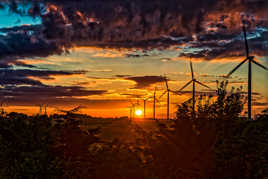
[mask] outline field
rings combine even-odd
[[[127,119],[106,119],[102,120],[88,120],[86,124],[77,125],[83,132],[78,131],[74,134],[76,130],[66,131],[66,146],[63,153],[67,153],[68,157],[72,158],[72,162],[80,165],[70,167],[74,169],[75,175],[86,179],[89,175],[92,178],[180,178],[184,176],[184,178],[196,178],[207,172],[209,162],[208,155],[199,155],[200,152],[199,147],[195,146],[197,141],[188,141],[174,142],[171,137],[174,132],[175,128],[170,127],[174,121],[158,121],[139,119],[135,119],[131,121]],[[82,137],[87,135],[92,139],[84,143]],[[82,145],[87,147],[78,149],[78,145]]]
[[[216,101],[209,103],[210,97],[201,97],[194,116],[189,102],[178,105],[177,120],[163,120],[118,118],[110,119],[93,117],[76,113],[67,113],[63,115],[56,114],[49,116],[45,115],[29,116],[18,113],[3,113],[0,117],[0,178],[12,179],[17,178],[42,178],[92,178],[96,179],[117,178],[134,178],[170,179],[177,178],[189,179],[210,178],[214,179],[237,178],[263,178],[267,177],[268,162],[267,158],[268,154],[268,110],[264,110],[255,120],[248,120],[240,116],[243,106],[240,97],[240,93],[236,93],[229,96],[219,90],[219,95]]]
[[[255,121],[232,120],[228,121],[214,121],[170,120],[132,119],[125,118],[117,119],[95,119],[88,117],[65,116],[64,120],[59,121],[47,116],[29,116],[21,114],[11,113],[1,118],[0,133],[1,144],[0,149],[1,165],[0,178],[94,178],[98,179],[109,178],[187,178],[241,178],[255,178],[267,176],[265,172],[267,168],[267,146],[267,113]],[[219,172],[223,175],[218,176]]]

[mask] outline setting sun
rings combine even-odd
[[[142,114],[142,110],[136,110],[135,112],[137,116],[141,116]]]

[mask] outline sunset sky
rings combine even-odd
[[[141,109],[143,104],[142,99],[152,96],[155,87],[157,87],[157,97],[165,91],[164,74],[168,79],[171,90],[178,90],[191,79],[189,61],[191,57],[197,79],[216,90],[216,80],[223,81],[223,76],[227,74],[240,62],[245,58],[245,50],[241,26],[242,22],[248,26],[248,41],[251,55],[255,55],[258,62],[268,67],[268,2],[264,0],[198,0],[156,0],[152,1],[132,0],[82,0],[78,1],[64,0],[43,0],[39,1],[27,0],[4,0],[0,5],[0,101],[4,101],[5,110],[34,114],[39,112],[38,104],[48,104],[48,112],[53,113],[60,109],[70,109],[79,105],[83,106],[82,112],[90,115],[104,117],[128,116],[131,102],[136,102],[138,97]],[[253,64],[253,108],[259,111],[268,106],[268,72]],[[247,92],[247,63],[236,71],[229,80],[229,88],[243,86],[243,91]],[[191,85],[182,95],[171,95],[171,113],[175,112],[176,105],[191,98]],[[166,109],[166,96],[163,97],[157,105],[157,117],[165,117]],[[152,116],[152,100],[148,104],[147,116]],[[197,85],[198,93],[213,93]]]

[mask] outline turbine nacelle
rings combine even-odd
[[[247,59],[252,61],[253,59],[254,61],[255,56],[248,56]]]

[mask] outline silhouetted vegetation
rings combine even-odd
[[[0,178],[8,179],[25,178],[29,179],[34,178],[57,178],[63,174],[63,161],[54,156],[51,151],[53,144],[53,139],[51,135],[52,128],[50,119],[46,116],[40,116],[30,117],[24,114],[16,113],[13,112],[2,117],[1,115],[0,126]]]
[[[265,175],[265,171],[267,171],[268,163],[267,157],[268,155],[268,115],[264,111],[255,121],[235,120],[231,120],[227,122],[222,123],[222,125],[217,126],[217,134],[218,138],[215,147],[215,152],[216,156],[215,160],[216,164],[215,173],[222,173],[222,178],[263,178]]]
[[[240,115],[246,100],[240,87],[227,92],[227,82],[221,82],[215,96],[201,95],[197,100],[195,116],[193,116],[191,100],[179,105],[177,113],[177,120],[157,121],[146,120],[151,128],[147,132],[134,121],[130,123],[127,118],[115,119],[96,119],[86,115],[78,114],[54,114],[49,117],[45,115],[29,116],[19,113],[1,113],[0,118],[0,178],[70,178],[74,177],[81,178],[90,176],[94,178],[130,178],[134,176],[138,178],[223,178],[263,178],[268,167],[267,157],[268,145],[268,110],[264,110],[254,121],[249,121]]]
[[[200,140],[200,147],[206,147],[208,152],[212,157],[212,165],[207,170],[207,176],[214,178],[263,178],[265,170],[267,171],[268,163],[266,156],[268,155],[268,111],[266,110],[261,114],[257,116],[256,120],[252,121],[245,120],[245,118],[240,116],[246,99],[241,94],[241,88],[237,89],[232,88],[231,92],[228,94],[226,89],[228,82],[221,82],[217,91],[216,99],[211,96],[201,95],[198,100],[196,115],[193,118],[192,111],[192,105],[190,100],[178,106],[176,126],[178,135],[184,133],[188,133],[188,138],[194,135],[195,140]]]

